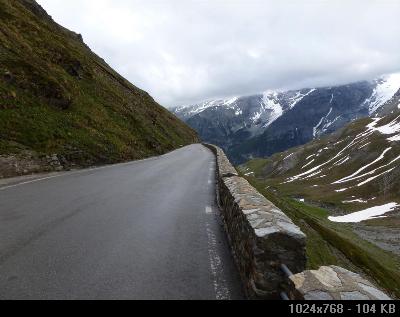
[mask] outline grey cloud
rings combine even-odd
[[[365,79],[371,79],[382,74],[400,71],[400,24],[397,19],[400,12],[400,2],[396,0],[296,0],[97,0],[38,0],[59,23],[82,34],[85,40],[93,49],[133,83],[151,94],[163,105],[170,106],[192,103],[210,98],[249,94],[271,89],[285,89],[340,84]]]

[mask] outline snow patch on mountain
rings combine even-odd
[[[365,105],[368,106],[370,115],[374,113],[383,105],[392,98],[395,94],[400,88],[400,73],[396,73],[394,74],[386,75],[379,79],[375,80],[376,86],[373,93],[371,97],[365,101]]]
[[[213,100],[206,101],[202,103],[195,105],[186,106],[182,106],[175,108],[175,113],[185,112],[185,116],[190,117],[200,113],[209,108],[216,107],[222,107],[236,109],[235,105],[239,98],[238,97],[234,97],[229,99]],[[239,116],[240,112],[238,111],[237,111]]]
[[[284,111],[279,101],[278,96],[278,92],[274,91],[268,91],[263,94],[261,105],[261,111],[258,113],[252,118],[254,123],[257,120],[259,120],[262,114],[262,111],[269,111],[270,113],[268,122],[264,125],[264,129],[270,125],[280,117],[283,115]]]
[[[290,98],[290,104],[289,109],[292,109],[300,102],[306,97],[315,91],[317,90],[315,89],[311,89],[310,91],[304,94],[301,91],[297,92],[297,93],[294,97]]]
[[[224,101],[222,105],[223,106],[230,106],[237,102],[238,98],[239,99],[238,97],[235,97]]]
[[[316,135],[319,134],[326,131],[326,130],[333,122],[333,121],[329,121],[328,119],[333,110],[333,108],[331,107],[327,115],[321,118],[320,122],[313,128],[313,134],[314,138],[318,136]],[[333,94],[332,96],[331,103],[332,103],[333,98]],[[319,132],[319,128],[322,126],[322,128]],[[334,121],[336,121],[338,119],[336,118]],[[325,123],[323,127],[322,125],[323,125],[324,121]]]

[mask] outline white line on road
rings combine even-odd
[[[33,183],[54,178],[56,178],[64,176],[68,174],[62,174],[63,175],[58,175],[41,178],[23,182],[12,185],[7,186],[3,187],[0,188],[0,191],[5,190],[11,188],[17,187],[19,186]],[[72,175],[76,173],[76,172],[74,173],[67,173],[69,174],[68,175]]]
[[[121,163],[114,164],[103,166],[90,168],[67,172],[61,173],[57,175],[49,176],[41,178],[34,179],[29,181],[22,182],[11,185],[0,187],[0,191],[25,185],[42,181],[51,179],[56,178],[73,175],[77,174],[81,174],[93,171],[112,168],[114,167],[130,165],[136,163],[148,161],[153,160],[158,157],[151,157],[146,159]]]
[[[212,213],[212,208],[208,206],[207,206],[205,210],[206,212],[206,214],[212,214],[213,212]]]
[[[217,239],[214,233],[211,228],[210,224],[207,221],[206,225],[208,240],[208,247],[210,263],[211,271],[213,279],[214,288],[217,300],[230,300],[231,295],[225,279],[224,280],[223,266],[222,261],[218,253],[217,243]]]
[[[212,168],[211,167],[209,171],[210,173],[209,172],[210,177],[211,177],[215,175],[215,170]]]

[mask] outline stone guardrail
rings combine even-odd
[[[214,152],[217,158],[218,198],[224,224],[235,260],[248,297],[256,299],[279,299],[282,284],[287,283],[287,279],[280,269],[281,264],[285,264],[293,272],[297,273],[305,270],[306,262],[305,245],[306,237],[300,230],[286,215],[263,196],[243,178],[239,176],[237,172],[221,149],[211,145],[205,145]]]
[[[392,299],[384,293],[358,274],[352,272],[337,266],[324,266],[317,270],[310,270],[291,276],[290,279],[295,286],[290,289],[295,289],[294,293],[291,294],[291,298],[296,299],[303,300],[388,300]]]
[[[213,145],[205,144],[216,156],[218,188],[217,197],[224,225],[236,264],[238,268],[247,296],[252,299],[278,299],[284,293],[289,299],[302,300],[386,300],[391,299],[371,283],[357,274],[336,266],[322,267],[318,270],[312,270],[306,271],[306,236],[285,214],[262,195],[246,180],[239,175],[226,156],[222,149]]]

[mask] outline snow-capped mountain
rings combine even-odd
[[[172,110],[177,116],[186,121],[197,116],[202,117],[208,113],[217,112],[237,117],[240,117],[241,124],[231,128],[232,134],[241,129],[246,128],[250,130],[252,136],[260,134],[271,124],[286,112],[294,107],[305,97],[316,89],[303,89],[305,90],[283,92],[270,90],[258,95],[238,97],[233,97],[228,99],[214,100],[208,101],[198,104],[173,108]]]
[[[195,105],[176,107],[172,111],[179,117],[185,121],[196,130],[204,141],[219,145],[226,151],[234,163],[241,163],[253,157],[264,157],[286,150],[291,147],[304,144],[323,135],[331,133],[342,127],[353,120],[373,115],[384,109],[386,102],[390,100],[400,87],[400,74],[392,74],[370,81],[359,82],[341,86],[320,88],[313,88],[291,91],[268,91],[257,95],[231,98],[226,100],[214,100]]]
[[[304,89],[304,90],[284,92],[268,91],[258,95],[241,97],[235,97],[225,100],[217,100],[209,101],[195,105],[179,107],[172,110],[176,115],[185,121],[197,131],[203,140],[222,146],[226,150],[232,147],[240,144],[246,140],[261,135],[269,126],[286,112],[293,108],[305,97],[313,91],[312,89]]]

